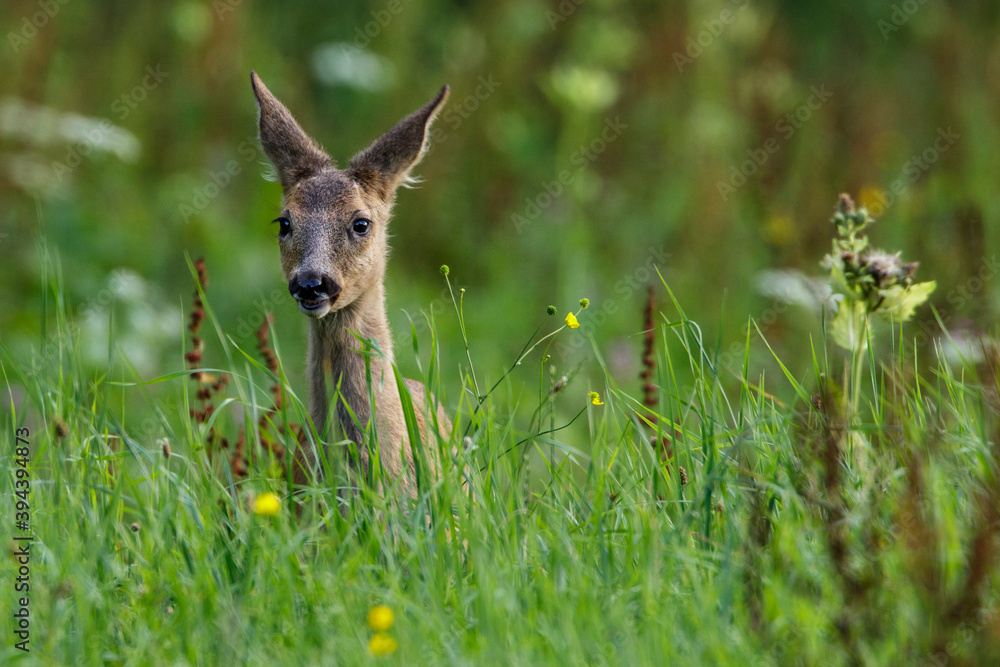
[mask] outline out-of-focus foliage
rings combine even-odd
[[[220,319],[229,335],[248,342],[266,310],[274,310],[282,339],[299,346],[304,325],[284,293],[271,226],[281,192],[263,179],[248,72],[254,68],[308,129],[341,163],[448,82],[453,96],[438,123],[433,147],[419,171],[425,184],[398,197],[388,302],[397,337],[407,341],[408,316],[433,309],[445,337],[456,328],[436,267],[447,261],[466,296],[470,339],[500,370],[551,302],[566,310],[583,295],[593,300],[572,340],[554,352],[563,367],[590,350],[591,333],[623,382],[638,373],[637,332],[644,293],[658,266],[697,319],[729,341],[753,316],[790,361],[805,363],[804,348],[785,350],[782,342],[818,324],[785,299],[757,291],[759,272],[772,267],[816,274],[829,241],[829,207],[839,191],[855,192],[880,221],[871,242],[921,262],[921,276],[939,281],[932,300],[948,323],[986,324],[995,306],[993,246],[1000,210],[995,183],[1000,157],[1000,7],[988,2],[930,3],[881,3],[537,1],[459,2],[389,0],[355,3],[272,3],[226,0],[153,3],[11,0],[0,11],[0,251],[4,260],[0,330],[15,349],[39,335],[42,283],[36,245],[42,236],[60,257],[68,297],[98,338],[109,327],[108,303],[118,303],[118,340],[149,340],[136,366],[144,373],[179,368],[181,337],[149,333],[181,331],[180,298],[191,290],[184,254],[204,255],[212,271]],[[109,287],[122,270],[137,305]]]

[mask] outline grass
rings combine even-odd
[[[199,406],[189,368],[154,380],[136,377],[110,341],[106,372],[87,374],[56,266],[48,262],[43,363],[36,369],[0,346],[0,364],[12,402],[0,419],[11,452],[16,427],[30,429],[31,580],[31,653],[23,655],[6,632],[0,662],[21,658],[25,664],[419,664],[995,664],[1000,657],[997,538],[1000,507],[1000,408],[997,351],[985,347],[985,361],[955,367],[937,359],[917,365],[899,330],[872,343],[859,381],[844,373],[845,360],[816,332],[813,370],[801,377],[778,361],[782,377],[751,376],[751,358],[773,354],[752,321],[748,323],[742,368],[718,368],[717,351],[671,293],[671,307],[655,314],[653,394],[630,396],[606,371],[598,348],[590,368],[604,377],[599,406],[552,374],[543,359],[559,325],[542,324],[503,378],[474,377],[475,341],[413,340],[424,382],[441,397],[455,423],[449,441],[423,443],[420,454],[449,460],[438,480],[424,479],[416,500],[403,499],[378,477],[354,495],[338,498],[343,446],[330,447],[330,476],[293,493],[285,457],[297,445],[290,424],[307,424],[300,388],[284,383],[285,360],[274,338],[276,367],[236,344],[216,322],[208,293],[203,309],[222,354],[200,365],[229,377],[204,420],[188,416]],[[366,614],[376,604],[391,607],[398,650],[389,658],[371,656]],[[441,381],[456,371],[437,367],[439,343],[468,350],[460,389]],[[254,514],[251,499],[271,491],[284,501],[275,517]],[[18,461],[9,455],[0,460],[7,498],[13,497]],[[234,441],[244,432],[245,473],[232,465]],[[3,557],[0,580],[12,588],[19,564]],[[0,614],[10,620],[17,599],[9,587],[0,600]],[[268,387],[278,384],[285,400],[275,412]],[[5,543],[15,534],[11,516],[0,524]],[[844,410],[857,389],[860,410]]]

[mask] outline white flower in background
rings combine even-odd
[[[967,364],[978,364],[986,361],[987,357],[994,357],[1000,349],[1000,340],[968,329],[951,330],[948,335],[935,339],[935,346],[946,363],[952,366],[963,366]]]
[[[141,143],[134,134],[106,119],[89,117],[32,104],[18,98],[9,97],[0,101],[0,136],[14,138],[35,146],[51,146],[83,144],[99,152],[111,153],[125,162],[135,162],[141,154]]]
[[[758,292],[762,295],[790,305],[795,305],[803,307],[818,314],[824,305],[828,310],[835,309],[835,299],[828,280],[811,276],[794,269],[761,270],[756,276],[756,284]]]
[[[349,87],[374,92],[382,91],[391,87],[396,82],[396,72],[391,62],[375,54],[349,43],[336,42],[320,46],[313,52],[312,59],[313,70],[318,80],[327,85]]]
[[[70,175],[78,164],[92,154],[110,154],[125,162],[135,162],[141,154],[141,143],[134,134],[106,119],[90,117],[33,104],[14,97],[0,99],[0,139],[9,139],[20,146],[14,152],[0,153],[0,169],[8,180],[22,190],[45,194],[57,193],[70,182]]]
[[[81,306],[79,317],[79,341],[86,363],[97,367],[107,363],[113,313],[114,343],[113,355],[122,355],[142,376],[156,374],[160,359],[156,350],[168,349],[182,328],[181,313],[178,307],[168,303],[141,276],[130,269],[120,268],[112,272],[105,281],[105,287]]]
[[[549,78],[549,87],[552,98],[585,112],[600,112],[613,104],[619,96],[619,85],[611,75],[603,70],[579,67],[570,67],[554,69]]]

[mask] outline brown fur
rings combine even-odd
[[[260,144],[276,170],[284,191],[282,217],[288,219],[290,231],[279,239],[282,271],[292,291],[299,275],[321,275],[341,289],[334,299],[305,302],[319,305],[311,312],[308,346],[309,412],[319,434],[325,434],[329,401],[326,388],[327,373],[343,397],[336,407],[336,422],[341,434],[359,445],[360,472],[366,473],[370,462],[362,430],[372,417],[361,339],[372,340],[382,353],[370,356],[375,412],[375,426],[382,465],[392,481],[407,473],[403,483],[410,488],[414,464],[393,369],[393,344],[386,314],[384,280],[388,251],[388,225],[397,188],[404,183],[426,149],[428,128],[449,94],[446,85],[433,100],[410,115],[352,159],[347,169],[337,169],[332,159],[301,129],[289,112],[270,92],[255,73],[250,76],[258,104]],[[422,438],[431,453],[437,450],[435,438],[427,438],[428,397],[422,384],[408,379]],[[315,452],[306,446],[295,477],[303,482],[302,466],[315,470]],[[353,233],[353,225],[360,217],[371,222],[366,235]],[[437,418],[445,439],[451,425],[440,409]],[[363,428],[351,419],[348,405]]]

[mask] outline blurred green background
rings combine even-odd
[[[878,215],[873,243],[921,262],[919,278],[939,281],[933,301],[950,327],[988,328],[996,303],[994,251],[1000,211],[996,182],[1000,167],[1000,5],[992,2],[771,2],[564,0],[310,2],[194,1],[137,4],[120,0],[7,0],[0,11],[0,257],[0,337],[26,358],[36,354],[42,332],[42,243],[59,259],[67,298],[95,369],[106,363],[110,308],[120,348],[144,377],[180,369],[183,319],[193,286],[184,255],[207,258],[210,300],[228,334],[249,348],[264,311],[273,311],[292,385],[301,388],[305,322],[288,297],[279,270],[274,227],[281,188],[263,179],[248,72],[253,68],[340,164],[449,82],[453,92],[419,172],[425,183],[398,196],[388,280],[389,308],[404,371],[412,368],[407,318],[433,311],[444,342],[445,384],[457,388],[461,350],[457,322],[438,269],[448,263],[456,286],[465,287],[469,336],[478,372],[494,380],[513,359],[552,303],[565,315],[584,295],[592,301],[580,328],[554,349],[554,363],[563,370],[591,351],[591,335],[623,388],[636,390],[645,288],[659,267],[689,315],[725,350],[742,344],[748,316],[759,320],[770,341],[796,371],[808,363],[803,334],[818,332],[820,319],[801,274],[761,274],[779,268],[817,276],[832,233],[828,220],[839,191],[854,193]]]

